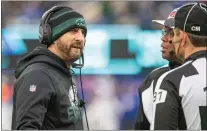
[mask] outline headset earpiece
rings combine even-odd
[[[48,23],[46,24],[47,36],[48,34],[47,38],[48,44],[50,44],[52,40],[52,34],[50,25]]]
[[[39,40],[41,44],[45,44],[45,45],[49,46],[50,43],[51,45],[52,38],[51,33],[52,35],[51,30],[51,28],[48,22],[50,18],[51,15],[59,10],[66,8],[68,8],[73,9],[67,6],[55,6],[46,12],[44,14],[41,19],[39,29]]]

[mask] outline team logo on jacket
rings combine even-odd
[[[81,112],[79,106],[79,101],[78,96],[77,89],[75,85],[74,85],[69,88],[69,92],[68,96],[69,98],[70,104],[68,108],[68,118],[69,120],[73,120],[78,121],[81,117]]]
[[[35,92],[36,90],[36,85],[30,85],[29,91],[31,92]]]

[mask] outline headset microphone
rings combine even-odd
[[[171,50],[169,53],[171,55],[175,55],[175,52]],[[172,44],[173,43],[172,40],[169,40],[169,43]]]
[[[170,45],[171,44],[181,42],[179,41],[173,42],[172,40],[169,40]],[[169,55],[175,55],[175,52],[173,51],[168,52],[171,54]],[[179,49],[180,45],[179,45],[178,50],[179,52]]]
[[[174,51],[170,51],[169,54],[171,55],[175,55],[175,52]]]
[[[72,64],[72,67],[77,69],[81,69],[84,65],[84,56],[83,49],[81,49],[81,56],[79,60],[79,64],[75,63]],[[86,40],[84,43],[84,47],[86,42]],[[81,61],[82,58],[82,63]]]
[[[79,58],[80,64],[74,63],[72,65],[73,69],[74,68],[80,69],[80,82],[81,86],[80,84],[82,93],[83,100],[80,99],[79,107],[83,108],[81,107],[85,108],[84,109],[86,121],[88,131],[89,129],[89,128],[87,116],[85,105],[86,104],[85,101],[83,89],[82,82],[81,69],[84,65],[84,53],[82,52],[80,59]],[[81,64],[81,60],[82,58],[82,62]]]
[[[79,60],[80,62],[80,64],[74,63],[72,65],[73,68],[81,69],[84,65],[84,55],[83,52]],[[82,58],[82,62],[81,64],[81,60]]]
[[[169,40],[170,45],[171,44],[181,42],[181,40],[173,42],[172,40]]]

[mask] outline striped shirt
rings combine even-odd
[[[200,51],[193,54],[185,60],[185,63],[181,66],[165,73],[159,77],[158,81],[157,81],[154,93],[153,108],[153,118],[152,123],[150,129],[153,130],[173,130],[177,129],[182,130],[196,130],[207,129],[207,116],[206,99],[207,95],[206,91],[207,85],[206,81],[207,65],[206,67],[207,59],[207,51]]]
[[[148,130],[150,129],[150,125],[152,120],[152,115],[153,97],[153,92],[155,84],[156,83],[158,78],[163,74],[171,69],[175,68],[176,67],[180,65],[170,62],[169,65],[166,65],[159,68],[157,68],[150,73],[145,79],[144,81],[138,89],[139,103],[137,114],[137,116],[135,124],[135,130]]]

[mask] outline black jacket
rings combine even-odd
[[[135,130],[148,130],[150,129],[150,125],[153,118],[152,117],[152,110],[153,100],[152,102],[153,96],[153,92],[156,84],[159,77],[166,72],[179,66],[180,66],[180,64],[169,62],[169,65],[166,65],[162,67],[158,68],[154,70],[146,77],[144,81],[138,89],[139,103],[139,104],[136,121],[135,124]]]
[[[13,107],[12,122],[12,130],[34,129],[45,130],[73,130],[77,129],[79,130],[83,129],[82,115],[80,105],[80,100],[77,94],[77,89],[72,80],[72,76],[70,72],[67,68],[64,62],[58,57],[51,52],[47,48],[41,47],[36,47],[30,54],[25,57],[18,63],[15,73],[16,81],[14,85]]]

